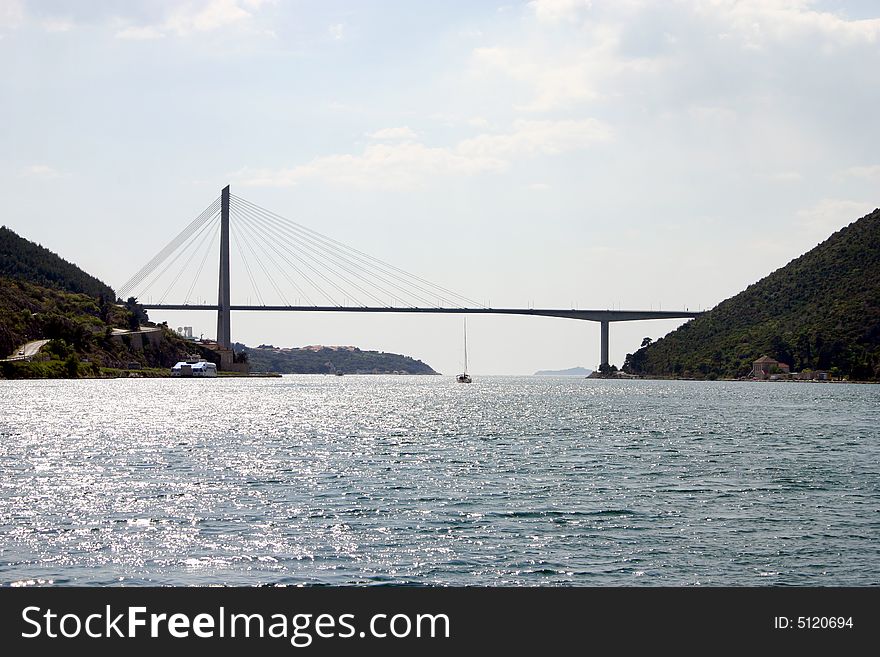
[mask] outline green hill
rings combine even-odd
[[[27,281],[34,284],[74,293],[81,293],[96,297],[102,296],[111,301],[116,298],[112,289],[101,281],[85,272],[75,265],[67,261],[42,246],[21,237],[3,225],[0,229],[0,276]]]
[[[363,351],[355,347],[331,347],[321,346],[297,348],[279,348],[269,345],[263,345],[253,348],[236,342],[233,347],[236,352],[243,351],[247,354],[249,365],[253,371],[259,371],[295,374],[332,374],[340,371],[347,374],[366,373],[384,374],[389,373],[424,374],[437,374],[431,367],[419,360],[398,354],[372,351]]]
[[[697,378],[740,377],[748,375],[754,360],[765,354],[787,364],[795,371],[809,369],[832,370],[855,379],[880,379],[880,210],[876,210],[837,232],[810,251],[702,315],[655,342],[627,356],[624,369],[633,373],[654,376],[692,376]]]
[[[168,368],[192,350],[191,346],[165,327],[160,327],[161,337],[156,334],[150,342],[138,336],[113,336],[113,329],[130,329],[135,322],[132,311],[124,305],[118,305],[84,294],[76,294],[12,279],[0,277],[0,358],[10,355],[21,345],[29,341],[46,339],[50,341],[31,362],[0,362],[0,378],[26,378],[96,376],[101,374],[101,368],[125,369],[134,363],[140,368]]]
[[[49,340],[31,360],[17,360],[0,363],[0,378],[26,378],[95,376],[108,374],[107,369],[125,369],[133,365],[139,368],[160,368],[164,372],[192,349],[190,345],[163,326],[149,334],[123,335],[113,329],[137,330],[141,324],[148,325],[146,313],[134,303],[115,305],[115,294],[110,287],[48,250],[19,236],[4,227],[0,229],[0,359],[16,354],[19,347],[30,341]]]

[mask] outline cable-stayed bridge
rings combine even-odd
[[[612,322],[657,319],[694,318],[701,313],[688,311],[600,310],[489,307],[401,269],[230,193],[230,186],[118,290],[120,298],[136,297],[145,308],[153,310],[196,310],[217,312],[217,342],[221,347],[231,348],[231,311],[237,311],[534,315],[600,322],[600,365],[609,363],[609,329]],[[247,280],[248,304],[232,304],[231,262],[235,259]],[[219,278],[205,290],[206,265],[213,253],[219,263]],[[217,284],[217,297],[213,297],[213,284]]]

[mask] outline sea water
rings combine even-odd
[[[7,585],[341,585],[346,584],[640,586],[880,585],[880,386],[844,384],[594,380],[575,378],[477,376],[472,385],[458,385],[451,377],[302,375],[271,379],[0,381],[0,584]]]

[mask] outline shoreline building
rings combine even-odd
[[[775,360],[765,355],[753,362],[753,368],[750,375],[752,378],[763,379],[769,378],[773,374],[790,374],[790,366],[786,363]]]

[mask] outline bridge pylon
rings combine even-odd
[[[230,251],[229,228],[230,206],[230,188],[228,184],[221,192],[221,216],[220,239],[219,277],[217,328],[217,342],[220,347],[231,349],[232,345],[231,338],[231,312],[230,289]]]
[[[606,319],[602,319],[600,322],[600,367],[603,365],[609,365],[609,326],[610,322]]]

